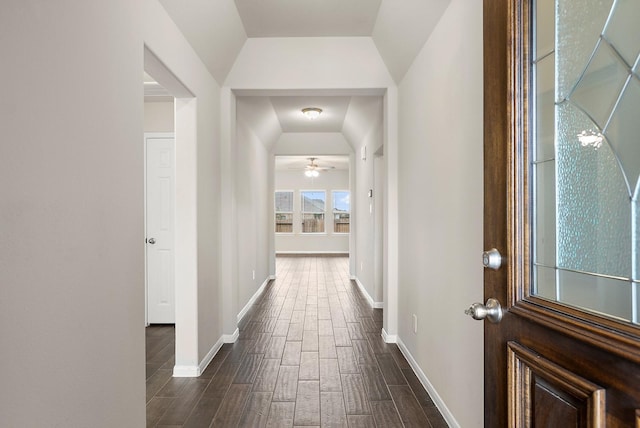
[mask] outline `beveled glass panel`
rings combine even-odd
[[[585,112],[601,130],[605,127],[628,76],[628,70],[625,65],[606,42],[600,42],[598,47],[584,74],[579,81],[570,95],[571,101]]]
[[[556,260],[556,241],[555,237],[556,229],[556,216],[555,173],[555,162],[552,161],[535,164],[535,238],[535,263],[543,264],[549,266],[555,266]]]
[[[554,158],[554,128],[555,124],[554,113],[555,107],[554,103],[555,85],[555,58],[551,54],[535,64],[536,76],[536,142],[536,161],[542,161]]]
[[[632,282],[568,271],[560,269],[558,275],[558,284],[560,301],[569,305],[622,319],[628,321],[632,321]]]
[[[537,61],[544,56],[554,51],[555,37],[555,0],[535,0],[536,8],[536,50],[535,57]]]
[[[536,47],[530,67],[535,88],[531,102],[531,122],[535,125],[532,134],[530,176],[532,204],[532,293],[541,297],[614,318],[637,323],[640,305],[633,280],[640,280],[640,209],[639,205],[640,179],[640,75],[631,69],[638,70],[640,43],[640,1],[624,0],[555,0],[555,8],[550,8],[548,3],[536,2],[534,12],[532,42]],[[548,57],[541,53],[548,39],[549,8],[555,10],[555,45]]]
[[[640,172],[640,132],[640,83],[636,78],[632,78],[626,87],[612,116],[610,122],[605,131],[607,139],[613,148],[622,166],[629,185],[629,194],[634,193]]]
[[[605,26],[613,0],[594,1],[590,0],[556,0],[556,61],[558,65],[558,71],[556,76],[558,89],[557,100],[562,100],[567,97],[583,73]]]
[[[637,0],[616,0],[614,7],[604,32],[606,38],[614,45],[629,67],[633,66],[640,51],[640,2]]]
[[[596,129],[593,123],[580,110],[567,102],[557,107],[557,166],[556,183],[557,205],[556,209],[557,233],[557,266],[563,268],[629,278],[631,274],[631,217],[630,202],[626,184],[617,160],[610,147],[603,138],[601,146],[582,145],[578,136],[583,131]]]
[[[543,266],[534,266],[534,280],[537,285],[535,292],[536,295],[551,300],[557,300],[556,277],[556,269]]]

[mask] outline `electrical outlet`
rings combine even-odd
[[[252,270],[252,279],[254,280],[256,279],[255,270]]]
[[[362,261],[361,260],[361,264],[360,268],[361,272],[363,271],[364,267],[364,265]]]
[[[413,328],[414,334],[418,334],[417,333],[418,322],[416,314],[414,314],[412,315],[413,319]]]

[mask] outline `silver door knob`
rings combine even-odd
[[[488,319],[491,323],[496,323],[501,321],[503,315],[503,311],[501,306],[498,300],[494,298],[489,298],[485,305],[479,303],[475,303],[470,306],[466,311],[465,309],[465,314],[470,315],[473,319],[478,320]]]
[[[156,241],[154,238],[150,238],[149,240],[148,238],[148,243],[153,245],[154,243],[155,245]]]
[[[501,254],[495,247],[490,250],[483,252],[482,257],[483,266],[494,270],[498,270],[502,265],[503,259]]]

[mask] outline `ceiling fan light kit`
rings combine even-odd
[[[320,166],[315,162],[318,158],[312,157],[308,158],[309,162],[305,167],[305,173],[304,171],[305,176],[311,178],[315,178],[319,176],[320,171],[325,171],[330,170],[334,168],[333,166]]]
[[[301,110],[304,115],[310,120],[313,120],[319,117],[322,112],[322,109],[315,107],[307,107],[309,108],[304,108]]]

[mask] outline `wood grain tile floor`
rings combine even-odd
[[[174,326],[154,326],[147,328],[147,427],[285,427],[303,426],[342,427],[411,427],[444,428],[447,424],[396,345],[384,343],[380,335],[382,324],[382,310],[371,309],[355,283],[348,278],[348,257],[277,257],[278,279],[270,283],[261,297],[242,322],[238,341],[233,344],[225,344],[199,378],[173,378],[171,374],[174,363]]]

